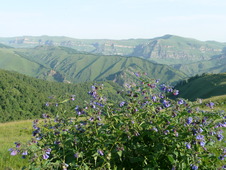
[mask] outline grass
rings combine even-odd
[[[15,147],[14,142],[23,142],[21,143],[27,142],[30,138],[31,140],[32,125],[32,121],[30,120],[25,120],[23,121],[11,122],[5,123],[1,123],[0,126],[0,141],[1,145],[0,150],[0,169],[5,170],[15,170],[20,169],[27,164],[28,164],[28,160],[24,159],[21,159],[21,156],[11,156],[9,151],[7,150],[13,147]]]

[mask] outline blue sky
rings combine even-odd
[[[105,38],[110,39],[149,38],[152,38],[169,34],[198,39],[199,40],[213,40],[222,42],[226,42],[226,0],[6,0],[1,2],[0,11],[0,37],[7,37],[28,35],[37,36],[41,35],[60,36],[66,36],[75,38],[92,39],[101,39]]]

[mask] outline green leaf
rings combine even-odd
[[[168,156],[169,161],[173,164],[175,161],[172,155],[168,155],[167,158]]]

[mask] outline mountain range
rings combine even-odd
[[[129,57],[137,57],[160,64],[164,64],[172,67],[184,73],[188,76],[193,76],[197,74],[201,74],[206,72],[215,73],[220,73],[225,71],[224,67],[226,59],[223,51],[226,46],[226,43],[224,43],[213,41],[200,41],[195,39],[182,37],[173,35],[163,35],[165,36],[148,39],[133,39],[121,40],[99,39],[77,39],[66,37],[36,36],[38,37],[31,36],[27,36],[6,38],[0,38],[0,43],[14,47],[19,48],[33,48],[37,46],[43,45],[52,46],[62,46],[72,48],[78,51],[89,53],[93,54],[114,56],[117,55]]]
[[[162,82],[175,82],[186,77],[186,75],[167,65],[157,64],[147,60],[141,58],[135,57],[116,56],[92,54],[84,52],[80,52],[74,49],[66,47],[58,46],[41,45],[33,48],[14,48],[6,47],[0,48],[0,68],[14,71],[38,78],[60,82],[77,83],[91,81],[101,81],[110,80],[116,82],[121,85],[134,81],[134,73],[137,72],[142,73],[146,73],[150,78],[157,79],[161,79]]]

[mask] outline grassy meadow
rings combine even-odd
[[[23,159],[19,156],[11,156],[9,151],[7,150],[15,146],[14,143],[15,142],[21,142],[23,143],[31,139],[32,133],[32,120],[26,120],[24,121],[20,121],[4,123],[0,123],[0,141],[1,145],[0,150],[0,169],[5,170],[13,170],[22,169],[24,165],[25,165],[29,162],[25,159]]]

